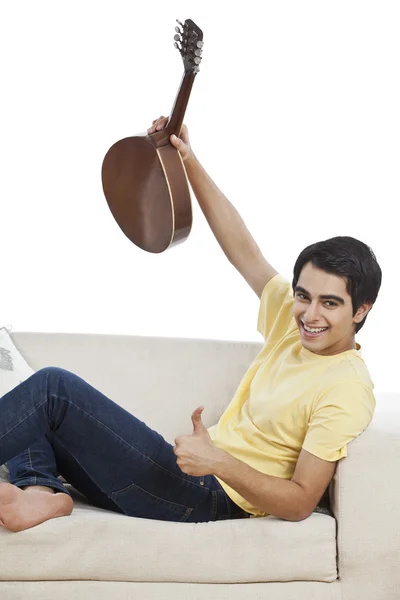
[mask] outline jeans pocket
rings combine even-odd
[[[118,491],[112,492],[111,498],[126,515],[131,516],[166,521],[183,522],[188,519],[193,511],[193,507],[189,507],[175,503],[155,495],[132,483],[128,486]]]

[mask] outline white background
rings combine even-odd
[[[262,340],[256,330],[258,298],[224,256],[193,197],[194,226],[187,242],[158,255],[148,254],[132,244],[115,223],[102,192],[101,165],[108,148],[119,139],[145,131],[154,118],[171,110],[183,72],[182,58],[173,46],[175,20],[193,19],[204,31],[204,54],[185,117],[194,150],[214,180],[239,211],[269,262],[289,279],[299,251],[311,243],[337,235],[351,235],[372,246],[384,273],[379,298],[358,338],[377,390],[398,390],[399,231],[400,97],[399,79],[400,11],[398,2],[324,1],[246,2],[240,6],[231,2],[151,1],[37,1],[1,2],[1,123],[1,264],[0,325],[12,324],[14,331],[86,332],[227,339]]]

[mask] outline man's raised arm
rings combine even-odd
[[[256,294],[260,297],[265,286],[269,280],[277,274],[276,270],[267,262],[238,212],[217,186],[202,166],[191,149],[187,127],[183,125],[179,139],[171,135],[171,142],[180,153],[186,170],[189,181],[201,209],[213,233],[229,261],[241,274]],[[161,117],[154,121],[149,133],[162,129],[167,124],[168,118]]]

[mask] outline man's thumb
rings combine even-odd
[[[183,141],[175,135],[173,133],[170,137],[171,143],[179,150],[183,150],[185,145]]]
[[[203,431],[207,431],[202,421],[202,413],[204,409],[204,407],[202,406],[198,408],[192,413],[192,421],[194,429],[194,433],[202,433]]]

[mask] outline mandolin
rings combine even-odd
[[[174,44],[182,56],[184,67],[184,72],[166,128],[151,134],[143,133],[122,139],[111,146],[104,158],[102,166],[102,182],[104,194],[113,217],[125,235],[139,248],[152,253],[160,253],[178,243],[182,242],[189,236],[192,225],[192,210],[190,193],[185,169],[179,152],[170,142],[170,136],[174,134],[179,137],[186,109],[195,77],[199,70],[203,44],[203,33],[192,20],[188,19],[175,28]]]

